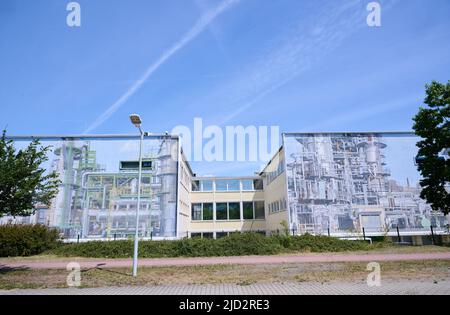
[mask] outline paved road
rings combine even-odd
[[[423,260],[450,260],[450,252],[442,253],[422,253],[400,254],[316,254],[306,254],[286,256],[248,256],[226,257],[179,258],[139,259],[139,266],[178,266],[201,265],[232,264],[269,264],[292,263],[315,263],[338,262],[365,262],[400,261]],[[62,260],[43,262],[2,262],[0,259],[0,268],[18,268],[41,269],[66,269],[67,264],[73,260]],[[107,268],[129,267],[132,263],[131,259],[82,259],[78,262],[82,268],[93,268],[100,266]]]
[[[255,284],[246,286],[231,284],[209,285],[171,285],[139,287],[115,287],[80,289],[73,288],[63,289],[35,289],[4,291],[0,291],[0,295],[438,295],[450,295],[450,281],[444,281],[439,283],[414,281],[387,281],[381,283],[381,287],[369,287],[363,282],[358,283],[340,282],[322,284],[318,283],[281,283]]]

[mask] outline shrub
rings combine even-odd
[[[305,235],[301,236],[275,236],[267,237],[257,233],[233,233],[228,236],[216,240],[207,238],[195,238],[171,241],[139,241],[139,256],[143,258],[174,257],[197,257],[259,255],[271,255],[286,252],[302,251],[305,252],[330,252],[364,250],[369,249],[371,246],[364,242],[340,240],[335,238],[320,236]],[[133,252],[133,241],[127,240],[125,241],[95,241],[75,244],[64,244],[50,251],[51,253],[62,256],[71,256],[101,258],[128,258],[132,256]]]
[[[55,229],[47,227],[43,225],[26,225],[9,224],[0,226],[0,257],[25,256],[36,255],[53,248],[57,247],[60,242],[59,231]]]
[[[285,249],[293,251],[310,252],[330,252],[349,251],[366,250],[372,248],[367,242],[361,241],[353,241],[343,240],[336,238],[325,236],[315,236],[308,234],[298,236],[274,236],[278,241]]]

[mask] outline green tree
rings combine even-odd
[[[16,150],[12,140],[6,139],[6,131],[3,132],[0,142],[0,217],[5,215],[20,216],[28,216],[34,213],[33,207],[40,203],[46,205],[50,204],[52,198],[57,194],[59,181],[55,172],[49,174],[45,174],[45,169],[41,168],[42,163],[48,160],[46,153],[49,151],[50,147],[41,146],[39,140],[35,139],[24,150]]]
[[[426,108],[421,107],[417,115],[413,118],[414,122],[413,128],[416,134],[423,139],[417,143],[418,150],[418,168],[423,178],[420,182],[422,188],[421,197],[427,201],[431,206],[433,210],[441,211],[445,214],[450,213],[450,193],[449,189],[450,177],[450,161],[449,157],[450,141],[450,80],[446,85],[435,81],[430,84],[426,85],[426,97],[424,103],[429,106]]]

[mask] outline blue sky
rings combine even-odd
[[[282,131],[323,131],[410,130],[412,117],[422,102],[425,84],[432,80],[446,81],[450,79],[450,2],[446,0],[412,0],[380,1],[382,9],[382,27],[370,28],[366,23],[368,0],[276,0],[172,0],[168,1],[144,0],[78,0],[81,7],[81,28],[71,28],[66,25],[67,0],[1,0],[0,5],[0,127],[7,127],[9,134],[80,134],[84,132],[95,134],[136,132],[127,120],[131,112],[140,113],[145,123],[145,129],[152,132],[170,131],[176,125],[192,126],[193,117],[202,117],[204,124],[233,125],[278,125]],[[256,165],[218,163],[215,174],[222,174],[247,172]],[[207,173],[207,166],[197,165],[201,174]]]

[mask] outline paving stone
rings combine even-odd
[[[20,290],[0,291],[0,295],[104,295],[204,295],[315,295],[414,295],[450,295],[450,280],[437,283],[418,281],[401,281],[383,282],[380,287],[369,287],[363,282],[358,283],[338,282],[320,284],[322,283],[259,283],[245,286],[233,284],[203,285],[173,285],[122,287],[91,288],[79,289],[74,288],[60,289],[30,289]]]

